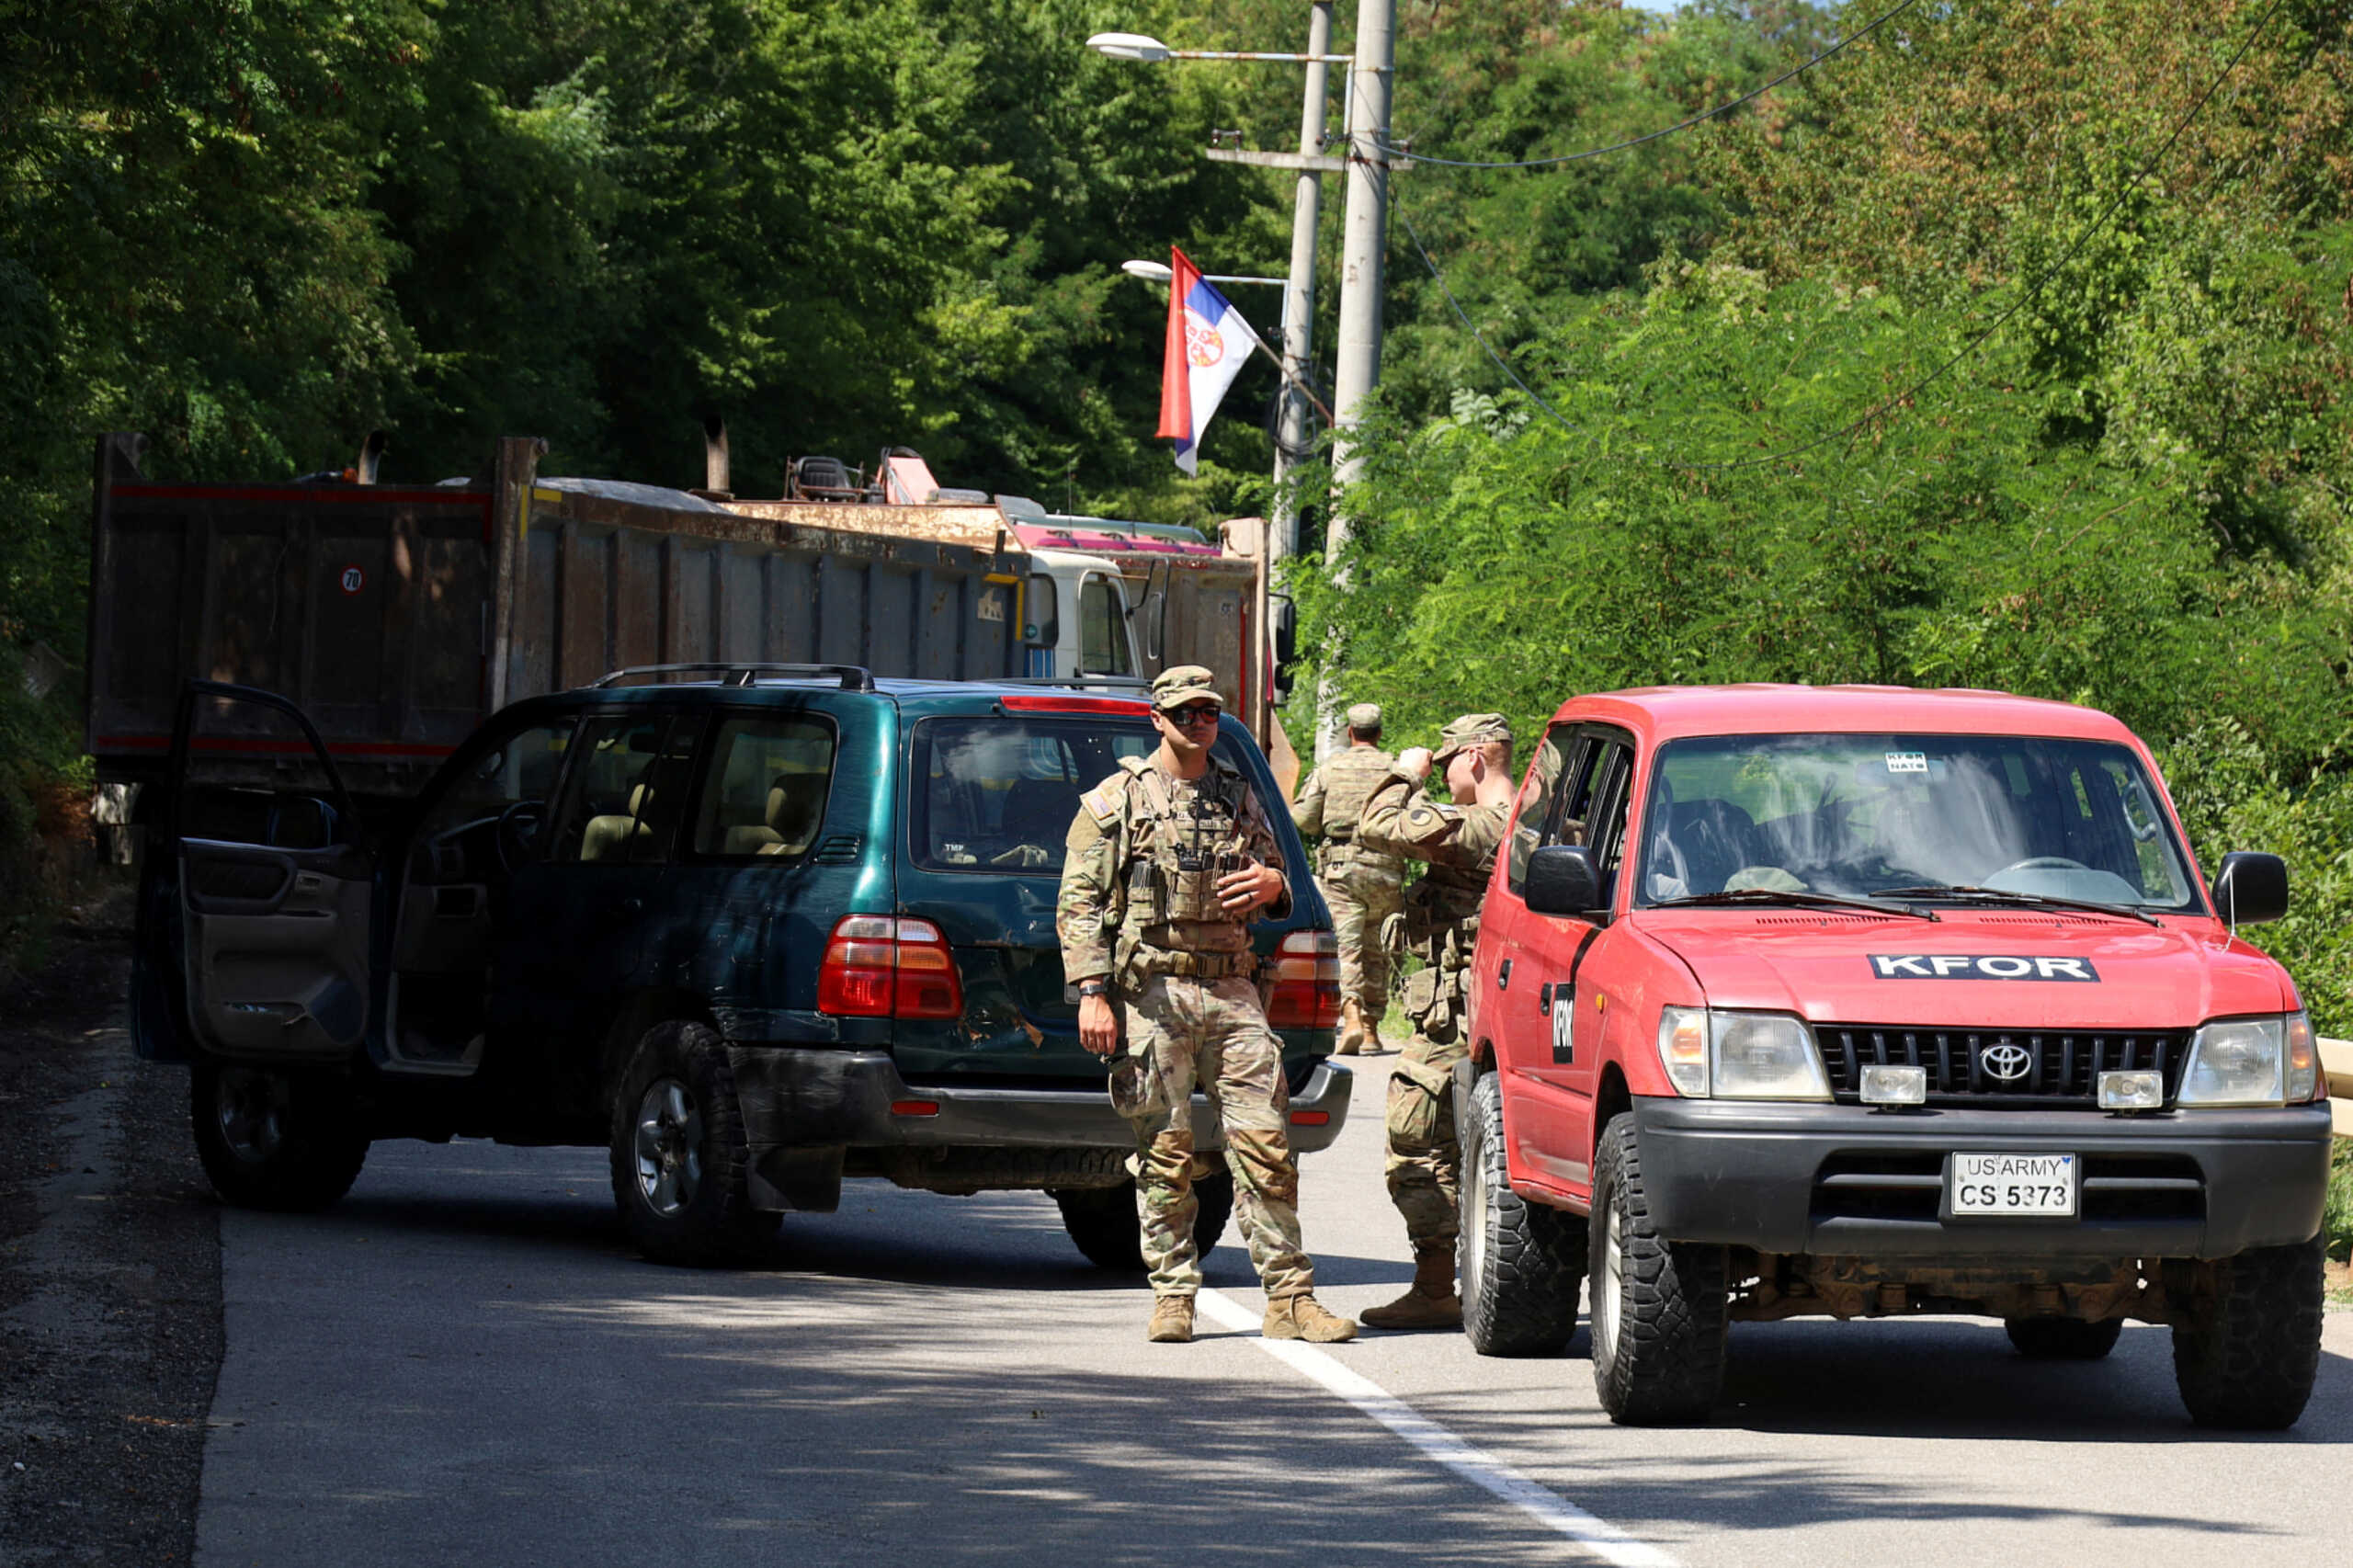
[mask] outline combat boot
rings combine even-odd
[[[1148,1341],[1157,1343],[1190,1343],[1194,1336],[1195,1301],[1191,1295],[1170,1294],[1156,1296],[1147,1333]]]
[[[1366,1311],[1361,1316],[1365,1324],[1387,1330],[1411,1330],[1459,1328],[1462,1322],[1462,1306],[1455,1289],[1455,1247],[1449,1243],[1417,1253],[1415,1280],[1404,1295],[1392,1301]]]
[[[1344,1001],[1340,1027],[1335,1050],[1337,1055],[1357,1055],[1361,1051],[1367,1032],[1365,1012],[1360,1003],[1353,999]]]
[[[1364,1023],[1364,1035],[1363,1049],[1365,1053],[1370,1055],[1385,1054],[1389,1049],[1380,1037],[1378,1029],[1379,1008],[1366,1007],[1363,1012]]]
[[[1309,1293],[1268,1300],[1262,1325],[1263,1336],[1269,1339],[1301,1339],[1314,1343],[1335,1343],[1353,1339],[1358,1330],[1357,1323],[1329,1312]]]

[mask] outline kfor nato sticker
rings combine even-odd
[[[1875,977],[1885,980],[1976,980],[2098,983],[2097,970],[2089,959],[2043,955],[1869,954]]]
[[[1885,755],[1885,765],[1890,775],[1902,774],[1927,775],[1930,770],[1926,754],[1918,752],[1890,752]]]

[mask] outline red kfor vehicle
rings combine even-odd
[[[1636,690],[1572,699],[1538,746],[1483,910],[1468,1016],[1474,1059],[1460,1067],[1466,1329],[1483,1353],[1529,1354],[1566,1344],[1587,1277],[1593,1368],[1602,1403],[1621,1423],[1699,1419],[1719,1395],[1730,1322],[1940,1312],[1998,1315],[2022,1355],[2088,1360],[2107,1354],[2127,1318],[2171,1324],[2180,1393],[2196,1421],[2219,1426],[2282,1427],[2297,1419],[2317,1372],[2323,1307],[2321,1219],[2331,1129],[2313,1034],[2290,975],[2235,932],[2285,912],[2287,871],[2276,856],[2231,853],[2205,887],[2146,747],[2117,720],[2088,709],[1988,692],[1759,686]]]

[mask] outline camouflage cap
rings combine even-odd
[[[1463,714],[1444,726],[1439,744],[1434,754],[1434,765],[1442,766],[1457,752],[1489,742],[1510,744],[1514,737],[1507,721],[1501,713]]]
[[[1345,718],[1348,727],[1360,732],[1375,732],[1381,729],[1382,722],[1382,710],[1377,703],[1365,702],[1353,705],[1346,710]]]
[[[1188,665],[1169,667],[1154,679],[1151,688],[1154,708],[1169,710],[1195,701],[1207,701],[1224,706],[1224,698],[1213,688],[1214,675],[1208,667]]]

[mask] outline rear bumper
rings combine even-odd
[[[1639,1096],[1633,1101],[1644,1188],[1654,1222],[1668,1238],[1752,1247],[1761,1252],[1865,1257],[1963,1258],[2223,1257],[2253,1247],[2306,1242],[2320,1226],[2329,1158],[2330,1123],[2327,1107],[2180,1112],[2131,1119],[2089,1112],[1936,1110],[1888,1113],[1844,1106],[1738,1103]],[[1983,1150],[2077,1154],[2082,1177],[2076,1219],[1951,1220],[1942,1218],[1942,1166],[1949,1153]]]
[[[886,1052],[741,1045],[728,1048],[743,1118],[755,1157],[770,1148],[980,1147],[1047,1149],[1133,1148],[1134,1135],[1098,1083],[1071,1089],[907,1084]],[[1305,1087],[1290,1100],[1290,1145],[1299,1153],[1329,1148],[1344,1126],[1354,1078],[1348,1067],[1326,1059],[1314,1066]],[[1223,1142],[1205,1096],[1197,1093],[1192,1100],[1200,1149],[1218,1150]]]

